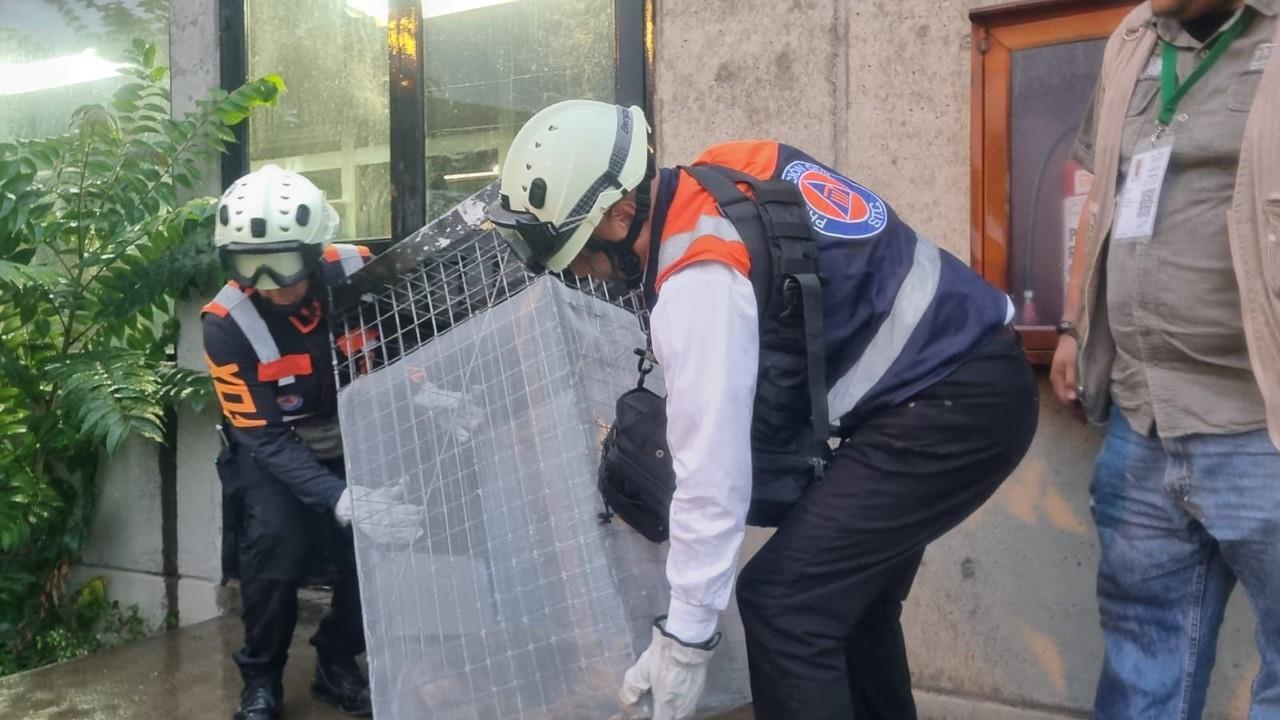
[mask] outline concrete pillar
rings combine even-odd
[[[211,618],[226,609],[220,586],[221,500],[220,488],[213,463],[218,447],[213,428],[219,415],[213,406],[198,412],[183,407],[178,414],[177,462],[176,475],[178,596],[180,622],[185,625]],[[190,109],[220,84],[219,23],[217,0],[171,0],[171,49],[173,110],[176,116]],[[205,371],[198,310],[206,298],[195,298],[180,306],[179,366]],[[191,194],[218,197],[223,186],[217,161],[206,166],[203,181]]]

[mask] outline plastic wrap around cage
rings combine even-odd
[[[375,715],[384,718],[431,718],[446,720],[611,718],[619,713],[616,696],[623,674],[649,643],[653,618],[666,610],[665,548],[651,544],[616,519],[606,524],[596,482],[600,441],[612,420],[614,400],[636,381],[636,349],[644,344],[633,297],[612,297],[602,286],[571,287],[556,276],[529,276],[482,220],[482,207],[495,191],[490,187],[388,252],[335,291],[336,332],[365,350],[341,362],[339,404],[350,483],[382,491],[392,489],[423,509],[422,535],[408,545],[377,544],[358,524],[378,520],[357,506],[356,542]],[[708,716],[749,702],[745,647],[733,605],[722,621],[725,637],[712,662],[699,714]]]

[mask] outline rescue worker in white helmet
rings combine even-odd
[[[1037,386],[1014,330],[1012,303],[958,260],[913,232],[877,194],[796,148],[770,141],[733,142],[710,147],[690,166],[654,170],[645,117],[640,109],[577,99],[552,105],[529,120],[510,145],[489,217],[528,266],[621,282],[649,296],[651,344],[666,381],[666,433],[676,484],[669,508],[669,612],[655,622],[650,645],[622,680],[621,703],[653,702],[652,718],[670,720],[693,716],[717,636],[718,617],[730,598],[746,523],[776,525],[777,531],[741,572],[736,595],[746,632],[755,718],[778,719],[916,718],[899,614],[927,544],[957,525],[983,503],[1013,470],[1029,446],[1037,421]],[[779,437],[800,437],[809,430],[815,439],[797,465],[775,452]]]
[[[336,402],[333,352],[359,366],[375,356],[377,339],[364,334],[333,338],[326,316],[327,288],[362,266],[371,253],[364,247],[331,243],[340,219],[321,191],[304,176],[269,165],[238,179],[219,200],[214,244],[230,280],[202,311],[204,349],[223,417],[219,430],[223,446],[216,463],[222,484],[224,512],[223,576],[240,579],[245,643],[233,656],[245,683],[235,720],[272,720],[281,716],[283,700],[282,676],[297,618],[297,590],[308,579],[320,579],[333,587],[331,607],[311,641],[318,655],[312,694],[352,715],[372,714],[368,683],[356,660],[365,648],[350,522],[354,511],[379,506],[378,523],[356,524],[378,542],[409,543],[419,535],[419,508],[398,502],[393,488],[364,492],[354,504],[346,481]]]

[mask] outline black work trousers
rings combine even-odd
[[[1018,464],[1031,443],[1038,419],[1038,388],[1015,333],[1004,328],[987,339],[950,375],[902,405],[876,411],[858,423],[834,454],[823,481],[813,485],[739,577],[737,595],[747,641],[755,717],[761,720],[915,720],[916,716],[900,616],[926,545],[958,524],[986,501]]]
[[[240,579],[245,645],[232,655],[247,686],[280,682],[297,622],[299,586],[307,579],[316,579],[333,587],[330,609],[310,641],[320,655],[337,658],[353,657],[365,651],[361,606],[351,531],[338,527],[331,510],[308,508],[283,484],[242,451],[226,450],[218,462],[224,485],[224,502],[234,507],[232,527],[224,527],[224,532],[234,533],[235,573]],[[323,463],[336,474],[344,477],[342,459]]]
[[[244,646],[232,655],[246,684],[275,683],[280,681],[296,626],[298,580],[258,577],[241,583],[244,631]],[[361,607],[357,582],[354,573],[348,577],[340,578],[333,588],[330,610],[320,623],[310,642],[321,656],[334,658],[353,657],[364,651]]]

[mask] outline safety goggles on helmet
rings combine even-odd
[[[581,222],[580,218],[570,224],[558,226],[554,223],[542,221],[532,212],[510,210],[509,198],[504,194],[486,210],[489,218],[499,233],[519,259],[535,273],[543,270],[547,260],[557,253],[568,241]]]
[[[273,289],[293,285],[306,279],[318,265],[323,249],[318,245],[296,241],[284,241],[269,243],[231,243],[218,249],[220,260],[228,275],[243,288]]]

